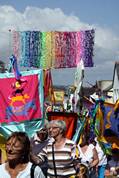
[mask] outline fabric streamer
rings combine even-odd
[[[13,54],[10,58],[10,59],[13,69],[15,76],[16,80],[20,80],[21,74],[19,71],[17,63],[17,59]]]
[[[13,35],[13,50],[17,56],[19,55],[20,62],[21,66],[28,67],[37,67],[45,69],[50,68],[71,68],[76,67],[80,60],[82,59],[84,63],[84,67],[93,67],[94,64],[92,59],[93,57],[94,37],[95,32],[92,28],[92,30],[83,31],[75,32],[58,32],[60,31],[48,32],[32,31],[14,32]]]

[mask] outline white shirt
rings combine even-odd
[[[99,162],[98,166],[105,165],[107,164],[107,160],[106,156],[103,151],[101,147],[97,141],[97,143],[95,147],[97,151],[99,160]]]
[[[91,162],[92,162],[93,158],[93,153],[94,145],[93,144],[89,144],[87,150],[83,153],[80,146],[78,144],[79,154],[81,159],[81,163],[86,164],[88,167]]]
[[[30,162],[29,162],[25,169],[19,172],[19,173],[16,178],[30,178],[31,177],[30,174],[32,163]],[[0,178],[11,178],[10,174],[8,172],[5,168],[6,163],[2,164],[0,166]],[[34,178],[45,178],[45,177],[42,172],[41,168],[38,166],[36,166],[34,173]]]

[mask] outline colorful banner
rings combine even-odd
[[[64,91],[56,90],[58,91],[54,91],[54,96],[55,102],[59,102],[63,103],[64,99]]]
[[[90,123],[92,136],[94,133],[98,138],[98,139],[102,146],[104,150],[107,154],[111,154],[111,149],[116,148],[118,148],[119,150],[119,119],[118,112],[115,112],[116,105],[109,103],[105,102],[103,98],[100,98],[95,100],[95,103],[91,110],[91,121]]]
[[[109,103],[105,103],[105,112],[104,123],[105,127],[104,134],[107,136],[115,136],[119,138],[119,114],[118,116],[119,110],[119,106],[116,111],[115,109],[116,107],[116,103],[115,105]]]
[[[19,81],[15,79],[13,74],[6,74],[0,75],[0,121],[1,123],[20,122],[22,121],[35,119],[42,118],[43,108],[43,102],[42,98],[40,101],[41,96],[41,94],[43,99],[43,93],[40,93],[39,86],[40,85],[41,85],[43,89],[43,85],[42,80],[40,82],[39,78],[40,79],[42,74],[41,70],[34,72],[34,74],[31,74],[31,72],[27,72],[26,71],[27,75],[23,75],[26,73],[24,71],[23,74]]]
[[[80,60],[82,59],[85,67],[93,67],[94,64],[92,59],[93,57],[94,35],[95,31],[93,29],[91,30],[76,32],[61,32],[57,31],[51,32],[27,31],[19,32],[13,32],[13,51],[15,56],[20,59],[21,63],[21,66],[28,67],[38,67],[46,69],[49,68],[71,68],[76,67]]]

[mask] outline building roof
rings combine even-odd
[[[102,91],[110,91],[108,90],[112,89],[112,80],[99,80],[101,81],[97,81],[96,84],[97,84],[97,88],[98,88]]]
[[[115,72],[117,72],[117,76],[119,81],[119,62],[116,61],[115,63],[113,75],[113,80],[112,87],[114,83],[114,80]]]

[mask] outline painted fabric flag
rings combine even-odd
[[[95,134],[98,138],[98,139],[102,146],[104,150],[107,154],[111,154],[111,149],[115,148],[114,147],[119,149],[119,124],[118,113],[116,116],[115,110],[116,106],[113,104],[105,102],[103,98],[102,98],[95,100],[95,105],[92,109],[91,114],[91,127],[92,135]]]
[[[104,134],[107,136],[115,136],[119,138],[119,116],[118,114],[119,110],[119,106],[117,106],[117,103],[114,105],[115,104],[105,103],[105,112],[104,123],[105,129]]]
[[[29,74],[29,76],[27,71],[26,73],[28,74],[26,75],[21,76],[20,80],[16,80],[16,79],[13,74],[9,74],[9,76],[3,75],[3,78],[1,74],[0,77],[0,122],[2,123],[19,122],[27,120],[37,119],[42,117],[42,104],[41,106],[42,101],[40,101],[41,96],[40,98],[41,93],[39,93],[39,86],[40,84],[43,88],[42,81],[43,80],[40,81],[38,76],[43,74],[41,72],[37,73],[38,72],[37,70],[36,74]]]
[[[15,57],[19,58],[21,62],[21,66],[28,67],[38,67],[46,69],[49,68],[71,68],[76,67],[80,60],[82,59],[85,67],[93,67],[94,63],[93,62],[93,58],[94,36],[95,32],[92,28],[92,30],[83,31],[75,32],[61,32],[57,31],[51,32],[29,31],[18,32],[14,31],[13,34],[13,50]]]

